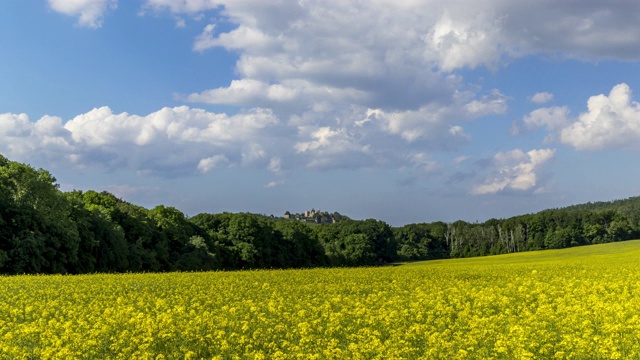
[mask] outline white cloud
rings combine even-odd
[[[335,1],[278,1],[238,0],[234,1],[200,0],[146,0],[145,7],[160,11],[167,10],[174,14],[199,14],[214,10],[240,26],[213,37],[210,46],[242,47],[244,51],[251,52],[255,41],[247,41],[259,34],[270,41],[280,44],[287,53],[312,54],[307,50],[319,50],[312,53],[316,59],[322,54],[321,50],[340,49],[349,51],[350,55],[369,49],[375,51],[378,45],[387,45],[387,60],[392,61],[403,56],[410,62],[423,61],[434,64],[447,72],[465,67],[493,66],[506,56],[521,56],[534,53],[548,52],[574,58],[638,58],[640,54],[640,40],[636,35],[640,29],[637,19],[640,12],[640,4],[630,1],[613,4],[605,2],[589,2],[588,6],[577,7],[571,3],[545,0],[542,7],[539,3],[517,2],[505,0],[494,0],[470,2],[414,1],[377,1],[362,3]],[[229,41],[223,41],[224,36],[230,36]]]
[[[268,154],[264,147],[258,143],[254,142],[246,142],[242,148],[241,152],[242,164],[246,165],[250,165],[258,163],[262,163],[267,158]]]
[[[117,7],[117,0],[48,0],[50,8],[57,12],[70,16],[74,16],[78,17],[78,25],[81,26],[93,28],[100,28],[102,25],[103,19],[106,12]]]
[[[235,68],[239,77],[226,86],[184,95],[183,99],[191,102],[249,107],[257,106],[274,109],[280,118],[303,117],[306,112],[323,113],[318,128],[332,126],[332,120],[352,107],[379,108],[388,113],[409,114],[417,109],[426,109],[435,116],[465,106],[465,111],[448,117],[439,129],[446,137],[456,122],[491,114],[503,114],[506,110],[506,97],[495,90],[490,95],[477,95],[467,90],[461,90],[461,78],[447,72],[458,68],[494,64],[497,58],[485,50],[487,35],[464,22],[470,12],[448,11],[439,3],[428,4],[383,1],[366,4],[347,2],[269,2],[239,1],[227,3],[212,1],[182,1],[156,0],[147,2],[146,6],[157,11],[164,9],[176,14],[192,14],[217,9],[217,17],[235,23],[237,27],[225,31],[216,21],[206,25],[194,43],[194,49],[200,52],[212,47],[221,47],[240,54]],[[482,14],[473,20],[487,31],[493,31],[493,23],[482,24],[488,15]],[[406,139],[413,137],[408,130],[401,132]],[[467,47],[466,40],[474,42]]]
[[[142,176],[180,176],[198,173],[204,174],[225,167],[241,166],[264,169],[280,177],[285,177],[293,170],[306,167],[321,169],[374,167],[393,168],[413,167],[429,169],[436,163],[431,158],[431,151],[438,151],[467,140],[464,130],[458,126],[450,126],[442,119],[421,123],[419,118],[415,123],[400,125],[394,134],[386,114],[361,108],[355,108],[333,119],[330,126],[322,126],[320,119],[323,115],[310,110],[284,124],[271,110],[257,108],[239,113],[231,116],[183,106],[172,108],[164,108],[146,115],[115,113],[108,107],[96,108],[65,121],[58,117],[45,116],[32,122],[26,114],[0,114],[0,152],[15,160],[29,162],[69,164],[84,168],[97,166],[109,169],[125,169]],[[421,126],[428,131],[412,142],[402,137],[402,126],[418,131]]]
[[[422,152],[411,155],[411,162],[415,168],[422,170],[428,173],[433,171],[438,168],[438,163],[434,160],[432,158],[429,154]]]
[[[216,155],[206,158],[200,160],[197,166],[198,170],[204,173],[210,172],[212,170],[225,164],[229,163],[229,159],[223,155]]]
[[[212,0],[147,0],[145,6],[148,8],[159,10],[167,7],[172,13],[180,13],[193,14],[204,11],[216,9],[218,6],[222,5],[222,1]]]
[[[48,116],[43,117],[35,123],[31,122],[27,114],[14,114],[6,113],[0,115],[0,152],[10,157],[18,160],[39,159],[46,161],[57,161],[60,153],[64,159],[71,159],[74,155],[72,152],[72,140],[69,133],[62,126],[62,122],[60,118]],[[46,149],[51,151],[40,151]]]
[[[282,141],[276,155],[268,144],[262,144],[265,154],[251,157],[266,167],[274,155],[286,161],[288,166],[341,167],[391,166],[392,162],[407,167],[413,154],[456,149],[471,138],[465,131],[466,122],[488,115],[502,115],[508,112],[508,97],[497,90],[486,92],[465,83],[458,70],[484,66],[494,70],[517,57],[546,53],[561,58],[598,59],[614,58],[619,59],[640,58],[639,22],[640,6],[633,3],[618,4],[616,8],[604,3],[580,7],[548,0],[544,5],[498,0],[478,2],[398,1],[347,2],[343,1],[282,1],[147,0],[145,7],[158,12],[167,11],[174,16],[208,16],[193,44],[194,51],[222,48],[239,54],[235,67],[237,78],[225,86],[201,90],[181,97],[189,102],[271,109],[277,118],[287,122],[279,129],[292,140]],[[528,129],[543,126],[557,135],[569,111],[562,108],[550,108],[530,113],[524,120]],[[530,99],[537,103],[551,100],[552,93],[537,93]]]
[[[516,120],[513,120],[511,126],[511,127],[509,130],[509,134],[512,136],[517,136],[521,134],[522,130],[521,124]]]
[[[242,79],[240,80],[233,80],[229,87],[209,90],[199,94],[192,94],[187,97],[188,101],[208,103],[234,105],[255,104],[263,99],[276,102],[289,101],[296,99],[296,91],[281,84],[269,85],[261,81],[252,79]]]
[[[226,164],[233,165],[260,166],[260,160],[267,155],[266,146],[270,147],[269,151],[278,151],[277,147],[270,146],[274,133],[279,127],[279,120],[268,110],[256,109],[231,116],[183,107],[165,108],[145,116],[133,115],[125,113],[115,114],[107,107],[97,108],[63,123],[61,118],[46,116],[32,123],[25,114],[0,114],[0,151],[11,158],[21,161],[37,158],[45,159],[50,162],[66,162],[85,167],[95,165],[107,167],[128,168],[142,175],[156,174],[166,176],[178,176],[198,171],[205,173]]]
[[[456,19],[452,18],[452,11],[445,9],[440,17],[433,27],[429,35],[428,42],[431,48],[438,56],[438,66],[445,71],[450,71],[466,67],[473,68],[482,65],[494,67],[500,57],[497,47],[501,29],[500,21],[492,18],[491,14],[476,11],[475,16],[459,7],[455,13]]]
[[[457,165],[460,164],[461,164],[466,161],[470,159],[469,158],[468,156],[458,156],[453,159],[453,163]]]
[[[264,186],[266,187],[264,188],[272,188],[284,185],[285,183],[285,181],[283,180],[279,181],[274,181],[270,182]]]
[[[382,130],[387,133],[394,135],[398,135],[404,140],[409,143],[420,141],[424,143],[432,149],[440,149],[455,148],[459,145],[468,141],[469,137],[464,133],[464,129],[460,126],[451,124],[451,118],[456,118],[461,120],[465,120],[465,115],[455,108],[432,106],[434,107],[425,107],[415,111],[392,112],[388,113],[380,109],[368,109],[366,118],[360,121],[360,124],[373,119],[382,126]]]
[[[530,97],[530,101],[537,104],[541,104],[549,102],[553,100],[554,96],[552,93],[546,92],[539,92]]]
[[[619,4],[595,3],[579,7],[562,2],[548,1],[543,5],[503,0],[491,0],[479,2],[401,1],[346,2],[342,1],[274,1],[238,0],[233,2],[209,0],[147,0],[144,6],[157,12],[168,11],[174,16],[214,14],[193,42],[196,52],[217,47],[238,53],[236,72],[238,77],[227,86],[208,89],[183,96],[185,100],[199,103],[270,108],[282,119],[303,118],[310,112],[322,113],[315,127],[333,127],[333,120],[352,107],[380,109],[386,114],[400,114],[387,124],[387,131],[401,136],[408,141],[429,137],[450,136],[450,129],[459,129],[459,122],[491,114],[504,114],[507,110],[507,97],[496,90],[488,95],[476,94],[456,72],[461,69],[483,66],[494,69],[516,57],[545,53],[562,58],[595,59],[640,59],[640,22],[640,5],[632,2]],[[412,115],[432,120],[448,112],[441,126],[421,129]],[[549,102],[554,95],[542,91],[531,98],[534,103]],[[451,108],[463,108],[464,112],[452,113]],[[235,27],[218,25],[232,23]]]
[[[340,167],[348,165],[354,165],[354,161],[356,162],[365,161],[366,155],[371,151],[371,146],[367,144],[360,144],[346,128],[341,128],[333,129],[330,127],[322,127],[317,129],[309,128],[301,128],[302,138],[311,138],[307,141],[299,141],[293,146],[298,153],[307,158],[307,166],[311,168],[325,168]],[[304,133],[310,133],[305,136]]]
[[[312,132],[311,136],[314,140],[307,142],[303,142],[297,143],[295,147],[298,152],[312,151],[325,148],[331,148],[335,144],[335,140],[343,138],[347,138],[343,129],[339,130],[333,130],[329,127],[323,127],[319,129]],[[345,144],[348,144],[348,141],[341,141]]]
[[[608,96],[603,94],[590,97],[587,104],[587,112],[580,114],[577,120],[560,131],[560,138],[563,143],[568,144],[580,150],[595,150],[610,147],[623,147],[636,146],[640,140],[640,104],[632,100],[632,93],[630,87],[623,83],[613,87]]]
[[[274,157],[272,158],[271,158],[268,166],[268,170],[274,173],[278,174],[282,172],[282,159],[278,157]]]
[[[483,96],[479,99],[474,100],[465,105],[465,110],[470,114],[476,116],[491,114],[502,114],[506,113],[508,107],[507,102],[508,97],[502,94],[496,89],[494,89],[489,96]]]
[[[516,57],[542,53],[568,58],[591,59],[640,59],[639,6],[631,2],[612,7],[605,3],[579,7],[553,1],[537,4],[499,0],[479,2],[409,1],[279,1],[147,0],[142,8],[158,12],[167,11],[176,19],[201,18],[199,33],[194,39],[194,52],[221,47],[239,55],[235,67],[237,78],[225,86],[202,89],[181,98],[189,102],[237,106],[247,111],[231,116],[186,107],[166,108],[147,115],[113,114],[109,108],[95,109],[66,122],[40,119],[42,130],[15,117],[4,130],[0,122],[0,139],[22,139],[11,143],[13,154],[52,145],[78,164],[125,165],[143,173],[207,172],[222,165],[260,166],[276,174],[295,167],[398,167],[428,164],[433,152],[453,150],[470,140],[465,123],[487,115],[506,114],[508,97],[497,90],[484,91],[466,83],[459,70],[483,66],[494,69]],[[527,128],[544,127],[568,144],[596,128],[593,124],[581,133],[578,124],[570,132],[567,107],[537,109],[522,119]],[[67,2],[74,5],[59,11],[81,17],[90,2]],[[104,5],[94,18],[97,27],[105,13],[115,2],[97,1]],[[535,93],[531,101],[550,100],[550,93]]]
[[[569,113],[569,108],[565,106],[561,107],[550,107],[537,109],[531,112],[523,118],[523,122],[528,129],[532,129],[540,127],[544,127],[549,131],[554,131],[564,127],[570,122]]]
[[[208,24],[204,29],[202,33],[198,35],[192,48],[196,51],[202,51],[211,47],[215,46],[215,40],[213,34],[214,29],[215,31],[215,24]]]
[[[554,156],[556,150],[548,149],[544,149],[532,150],[526,153],[519,149],[515,149],[505,153],[501,152],[497,153],[492,160],[492,165],[494,168],[493,174],[482,184],[475,186],[472,190],[472,194],[491,194],[500,192],[505,190],[526,191],[535,187],[538,183],[538,174],[539,168]]]
[[[16,114],[6,113],[4,114],[0,114],[0,135],[7,137],[20,137],[29,134],[31,129],[31,126],[29,118],[27,114]]]
[[[173,108],[164,108],[146,116],[131,115],[126,113],[113,114],[110,108],[106,107],[98,108],[77,116],[65,124],[64,128],[71,132],[73,138],[77,143],[95,147],[125,143],[139,146],[160,145],[166,140],[177,143],[203,143],[220,146],[230,143],[235,143],[250,139],[262,129],[278,123],[278,119],[268,110],[258,109],[232,116],[207,112],[200,109],[192,109],[185,106]]]
[[[210,48],[217,47],[223,47],[229,50],[234,50],[250,48],[254,51],[260,48],[267,48],[273,44],[272,40],[262,32],[254,28],[241,25],[237,28],[227,33],[221,33],[218,37],[214,36],[215,24],[210,24],[206,26],[201,34],[197,36],[193,47],[195,51],[203,51]]]
[[[587,102],[587,111],[582,113],[576,118],[571,117],[569,108],[565,106],[559,107],[548,107],[536,109],[522,119],[524,124],[528,130],[543,127],[548,131],[546,141],[559,141],[565,144],[570,145],[579,150],[595,150],[613,147],[636,147],[640,139],[640,104],[632,100],[632,92],[628,84],[622,83],[613,87],[608,95],[602,94],[590,97]]]

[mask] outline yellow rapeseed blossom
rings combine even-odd
[[[0,359],[325,359],[623,359],[640,358],[640,241],[572,249],[471,259],[424,262],[392,267],[365,268],[193,273],[0,277]]]

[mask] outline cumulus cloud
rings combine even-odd
[[[489,96],[485,96],[466,102],[463,96],[458,96],[451,105],[433,104],[427,105],[415,110],[389,112],[382,109],[367,109],[366,119],[360,120],[359,124],[363,124],[372,120],[376,120],[381,125],[383,130],[390,134],[399,136],[407,142],[412,143],[418,141],[433,149],[452,149],[468,141],[469,137],[459,123],[480,116],[490,114],[502,114],[507,110],[506,97],[495,89]]]
[[[373,118],[381,124],[384,131],[390,134],[397,135],[409,143],[420,140],[427,141],[431,145],[439,145],[445,147],[449,144],[457,144],[465,142],[468,138],[462,127],[448,124],[447,116],[453,109],[434,109],[424,108],[416,111],[393,112],[388,113],[380,109],[369,109],[367,115],[367,119]]]
[[[545,53],[564,58],[593,59],[640,59],[640,22],[640,4],[626,2],[613,7],[601,2],[580,6],[547,0],[544,4],[501,0],[478,2],[406,1],[347,2],[343,1],[171,0],[147,0],[142,8],[158,12],[166,11],[178,19],[199,18],[197,35],[193,40],[193,51],[222,48],[239,55],[235,67],[237,78],[224,86],[216,86],[180,96],[186,102],[236,106],[244,111],[235,115],[217,114],[187,107],[165,108],[149,115],[113,114],[109,108],[95,109],[65,122],[58,118],[29,122],[24,115],[9,114],[12,120],[0,125],[0,137],[15,139],[0,146],[14,154],[42,148],[44,143],[78,164],[126,165],[143,173],[205,173],[226,166],[261,166],[277,175],[293,167],[430,167],[433,152],[453,150],[472,139],[465,131],[466,123],[486,116],[506,114],[509,98],[498,90],[485,91],[466,83],[460,70],[479,67],[495,69],[516,57]],[[586,121],[572,123],[566,107],[551,107],[533,111],[522,119],[526,129],[543,127],[569,145],[601,130]],[[95,22],[85,22],[86,26],[99,26],[106,11],[116,5],[114,1],[49,1],[52,9],[82,18],[85,13]],[[550,101],[552,94],[539,92],[530,98],[535,104]],[[520,181],[506,183],[503,188],[518,188]],[[100,11],[89,12],[90,2]]]
[[[640,40],[636,35],[640,30],[640,24],[636,21],[640,11],[640,4],[631,1],[616,3],[615,7],[608,3],[593,2],[577,7],[572,3],[547,0],[541,3],[515,2],[504,0],[491,0],[479,2],[407,1],[377,1],[363,4],[337,1],[306,1],[302,2],[245,0],[232,2],[217,0],[147,0],[144,7],[160,11],[167,10],[174,14],[200,14],[214,9],[239,26],[235,29],[216,35],[211,34],[211,46],[239,46],[250,52],[249,46],[257,43],[244,40],[262,38],[291,50],[334,47],[352,50],[352,42],[357,35],[362,41],[355,44],[360,51],[376,45],[389,45],[389,58],[403,54],[411,61],[425,61],[434,63],[441,69],[449,71],[465,67],[492,66],[504,56],[520,56],[541,52],[550,52],[573,58],[638,58],[640,54]],[[299,41],[309,38],[310,33],[316,41]]]
[[[545,142],[551,142],[557,140],[559,131],[570,123],[570,112],[568,107],[563,106],[561,107],[550,107],[537,109],[524,116],[523,121],[525,129],[529,131],[539,128],[545,128],[548,132],[548,134],[545,138]],[[519,124],[515,123],[513,124],[511,131],[513,135],[517,135],[521,131]]]
[[[381,2],[366,4],[343,2],[268,2],[240,1],[234,2],[153,0],[146,3],[147,8],[170,11],[174,15],[193,15],[210,10],[217,11],[216,21],[208,23],[194,41],[194,51],[204,51],[213,47],[220,47],[240,54],[235,68],[239,78],[227,85],[180,96],[188,102],[236,106],[244,108],[259,107],[272,109],[280,119],[290,119],[289,124],[296,127],[301,138],[296,145],[318,142],[311,133],[331,129],[342,137],[342,146],[332,147],[349,152],[367,147],[364,139],[379,138],[384,134],[397,135],[406,142],[426,144],[429,149],[451,149],[468,140],[462,122],[488,115],[506,113],[507,97],[495,89],[488,94],[471,91],[453,71],[460,68],[494,64],[497,58],[486,49],[488,36],[484,32],[494,31],[493,23],[485,21],[488,14],[472,16],[483,30],[479,31],[464,22],[470,13],[460,7],[450,12],[438,3],[421,6],[411,3]],[[362,117],[359,124],[344,124],[344,114],[368,108],[380,110],[382,115],[376,118]],[[222,29],[217,21],[232,21],[237,27]],[[318,147],[301,153],[328,153]]]
[[[640,138],[640,104],[632,99],[632,92],[628,84],[622,83],[613,87],[608,95],[602,94],[590,97],[587,102],[587,111],[582,113],[577,117],[572,117],[568,107],[564,106],[538,108],[522,118],[524,126],[527,130],[539,128],[544,128],[548,131],[547,141],[559,141],[580,150],[595,150],[613,147],[625,147],[636,146]]]
[[[102,26],[104,16],[107,11],[117,8],[117,0],[48,0],[50,8],[55,11],[66,15],[78,17],[78,25],[83,27],[98,28]]]
[[[208,157],[200,160],[197,167],[201,172],[206,173],[211,171],[216,168],[229,162],[229,160],[226,156],[222,155],[213,155],[215,156]]]
[[[294,121],[314,119],[313,129],[336,128],[335,120],[354,107],[381,110],[382,131],[399,136],[409,143],[432,141],[431,148],[438,148],[437,139],[465,138],[462,121],[506,113],[508,97],[495,90],[488,94],[476,93],[477,89],[467,85],[458,70],[484,66],[493,70],[514,58],[542,53],[564,58],[591,59],[640,59],[640,22],[640,3],[624,2],[613,7],[606,3],[591,3],[579,7],[565,2],[547,1],[543,4],[497,0],[477,2],[401,1],[348,2],[340,1],[298,1],[146,0],[144,7],[157,12],[168,11],[174,16],[200,16],[213,14],[194,40],[193,47],[196,52],[220,47],[238,54],[235,70],[238,77],[226,86],[205,89],[180,97],[189,102],[236,106],[244,108],[258,107],[272,109],[279,118]],[[551,117],[557,120],[563,108],[549,108],[546,120],[543,111],[530,114],[525,125],[530,129],[542,122],[545,127],[551,127]],[[365,118],[358,128],[345,129],[356,139],[371,137],[370,129],[363,124],[377,120]],[[553,94],[541,91],[530,98],[532,102],[541,104],[552,100]]]
[[[65,124],[64,128],[72,134],[72,138],[78,143],[94,147],[127,143],[143,147],[155,144],[161,144],[166,140],[173,142],[205,143],[218,146],[223,146],[228,143],[239,142],[250,138],[259,131],[271,125],[278,123],[278,119],[268,110],[262,109],[254,109],[250,111],[232,116],[208,112],[200,109],[192,109],[185,106],[171,108],[164,108],[147,116],[131,115],[127,113],[113,114],[109,107],[96,108],[86,113],[77,116]]]
[[[560,135],[561,141],[580,150],[595,150],[610,147],[621,147],[636,146],[640,140],[640,104],[632,100],[632,91],[627,84],[622,83],[613,87],[608,96],[603,94],[590,97],[587,103],[587,112],[580,114],[576,121],[561,130]]]
[[[311,138],[307,141],[299,141],[294,146],[297,153],[307,158],[307,167],[314,168],[322,168],[343,167],[352,166],[358,163],[370,161],[368,155],[371,151],[371,146],[368,144],[360,144],[346,128],[341,128],[321,127],[317,129],[309,129],[301,128],[302,133],[302,138]],[[307,135],[303,134],[306,132],[310,133]]]
[[[203,51],[210,48],[217,47],[223,47],[229,50],[235,50],[239,49],[252,48],[254,51],[261,48],[267,48],[273,44],[273,41],[265,34],[254,28],[245,26],[241,26],[231,32],[223,33],[218,36],[214,36],[215,24],[209,24],[204,29],[202,33],[198,35],[192,48],[196,51]]]
[[[343,113],[328,126],[321,126],[314,111],[284,123],[271,110],[256,108],[230,115],[210,112],[185,106],[164,108],[146,115],[115,113],[108,107],[95,108],[66,121],[58,117],[46,116],[32,122],[26,114],[0,114],[0,152],[15,160],[29,162],[71,164],[83,168],[96,166],[108,169],[126,169],[141,176],[159,176],[174,177],[200,173],[204,174],[235,166],[258,168],[268,171],[282,179],[296,168],[313,168],[318,169],[375,167],[432,169],[436,163],[430,153],[467,140],[463,129],[458,126],[448,126],[445,138],[437,138],[441,127],[447,127],[447,123],[441,118],[434,120],[415,119],[413,123],[394,126],[386,113],[359,108]],[[427,131],[411,142],[400,131],[405,125],[409,128],[433,128],[432,134]]]
[[[530,129],[541,127],[544,127],[548,130],[552,131],[564,127],[569,122],[569,111],[568,107],[564,106],[562,107],[556,107],[540,108],[531,112],[523,118],[524,124]]]
[[[279,121],[270,110],[255,109],[230,116],[182,106],[173,108],[164,108],[156,112],[143,116],[124,113],[114,114],[109,107],[96,108],[65,122],[61,118],[48,116],[32,122],[26,114],[0,114],[0,152],[18,160],[26,161],[35,157],[42,157],[49,162],[67,162],[82,166],[125,167],[143,174],[156,174],[166,176],[177,176],[198,172],[207,173],[221,166],[234,164],[250,166],[257,165],[266,154],[265,147],[271,147],[273,132],[280,126]]]
[[[483,184],[477,185],[472,189],[472,194],[493,194],[507,190],[522,191],[530,190],[538,185],[538,172],[542,166],[554,156],[556,150],[550,149],[543,149],[531,150],[526,153],[519,149],[515,149],[504,153],[500,152],[495,155],[491,163],[494,169],[493,173]]]
[[[455,12],[445,8],[430,32],[427,41],[431,48],[437,55],[437,63],[442,70],[449,71],[467,67],[473,68],[482,65],[489,67],[494,67],[499,59],[500,55],[497,49],[498,44],[501,37],[500,33],[501,27],[499,19],[494,19],[491,13],[478,12],[473,15],[461,8],[455,9]]]
[[[270,104],[293,101],[298,99],[303,92],[307,91],[305,84],[289,82],[282,84],[276,84],[270,85],[264,82],[253,79],[243,79],[239,80],[233,80],[229,87],[224,87],[208,90],[201,93],[195,93],[186,97],[186,101],[205,103],[230,105],[261,104]],[[332,93],[326,89],[317,95],[324,95],[321,93]]]
[[[73,159],[74,155],[72,151],[73,147],[73,141],[71,138],[71,134],[62,127],[62,121],[59,117],[45,116],[33,124],[27,114],[16,114],[6,113],[0,115],[0,152],[15,159],[37,159],[45,161],[57,160],[60,155],[67,160]],[[45,148],[52,151],[41,151]]]
[[[6,113],[4,114],[0,114],[0,135],[7,137],[19,137],[27,134],[31,131],[31,126],[29,118],[27,114],[16,114]]]
[[[549,102],[553,100],[554,96],[552,93],[546,92],[539,92],[530,97],[530,101],[537,104],[541,104]]]
[[[465,131],[465,123],[486,116],[506,114],[508,110],[508,97],[497,90],[483,91],[466,83],[459,70],[480,67],[496,69],[514,58],[541,53],[567,58],[590,59],[621,59],[640,58],[639,22],[640,5],[630,2],[613,7],[599,2],[580,7],[555,1],[546,1],[544,5],[500,0],[476,2],[408,1],[345,2],[341,1],[290,1],[146,0],[144,7],[157,12],[167,11],[173,16],[194,17],[208,15],[193,43],[194,52],[222,47],[239,55],[235,67],[237,78],[225,86],[205,89],[180,97],[187,102],[269,109],[285,123],[281,129],[293,140],[280,142],[290,148],[274,155],[267,145],[262,144],[262,151],[249,151],[258,162],[268,164],[275,155],[286,161],[287,166],[338,167],[389,166],[392,162],[409,166],[415,154],[456,149],[471,138]],[[533,112],[523,119],[525,128],[545,127],[556,135],[567,124],[568,110],[558,107]],[[551,101],[553,94],[542,92],[530,97],[535,104]]]
[[[476,116],[491,114],[505,114],[508,108],[507,103],[508,97],[504,95],[497,89],[493,89],[490,95],[483,96],[479,99],[474,100],[465,105],[465,110],[470,114]]]

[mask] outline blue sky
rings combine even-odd
[[[640,195],[638,156],[640,146],[640,78],[640,4],[636,2],[566,1],[520,2],[496,0],[472,1],[342,1],[86,0],[0,1],[0,152],[8,158],[51,170],[64,190],[107,190],[126,200],[150,208],[160,204],[174,206],[191,216],[201,212],[243,211],[279,215],[313,208],[343,213],[356,219],[375,218],[397,225],[418,222],[498,219],[582,202],[609,200]]]

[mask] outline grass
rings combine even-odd
[[[407,264],[413,266],[437,266],[441,265],[454,266],[491,265],[523,264],[540,265],[565,261],[580,262],[589,262],[596,259],[604,259],[608,258],[623,261],[637,261],[640,257],[640,240],[631,240],[627,241],[583,246],[562,249],[558,249],[534,251],[470,258],[450,259],[426,261],[415,262]]]

